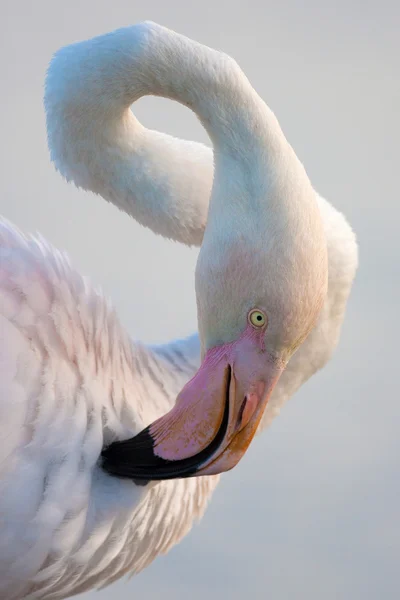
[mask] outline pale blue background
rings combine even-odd
[[[178,547],[128,583],[123,581],[102,592],[81,597],[120,600],[137,597],[170,600],[272,599],[277,600],[399,600],[400,396],[398,383],[400,206],[398,185],[400,105],[399,66],[400,9],[397,0],[302,1],[288,0],[205,1],[198,4],[184,0],[4,1],[0,3],[0,166],[0,212],[27,231],[38,230],[57,246],[68,251],[77,267],[102,286],[113,299],[122,321],[134,336],[151,342],[190,333],[196,325],[193,273],[197,252],[159,239],[98,198],[64,183],[49,164],[41,96],[45,70],[51,55],[59,46],[149,18],[233,55],[275,113],[319,191],[345,212],[358,234],[361,248],[361,266],[352,296],[339,349],[333,361],[296,395],[270,429],[254,443],[240,466],[223,478],[204,519]],[[189,110],[160,99],[144,99],[134,109],[145,125],[204,142],[207,137]]]

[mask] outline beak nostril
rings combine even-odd
[[[242,421],[243,415],[246,406],[247,400],[247,398],[246,395],[240,407],[236,425],[237,429],[240,429]]]
[[[255,392],[251,392],[246,394],[245,398],[240,408],[237,423],[237,428],[239,432],[249,423],[255,412],[260,400],[259,396]]]

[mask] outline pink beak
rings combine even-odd
[[[135,437],[121,442],[115,442],[103,451],[103,467],[111,474],[144,483],[150,480],[157,480],[216,474],[232,469],[243,456],[255,434],[272,391],[283,369],[260,346],[254,335],[246,333],[236,342],[216,347],[208,351],[198,372],[179,394],[175,405],[171,411],[150,425]]]

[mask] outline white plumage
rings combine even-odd
[[[0,598],[11,600],[26,598],[57,599],[108,584],[129,571],[137,572],[180,540],[203,513],[219,476],[160,481],[144,487],[107,475],[98,464],[102,448],[114,440],[128,438],[171,409],[180,390],[199,368],[204,348],[197,335],[154,348],[131,341],[103,296],[72,268],[67,258],[40,239],[25,236],[5,220],[0,222]],[[62,49],[52,62],[47,80],[46,101],[50,150],[58,170],[78,185],[101,194],[155,232],[188,244],[202,244],[213,177],[212,151],[199,144],[178,140],[142,127],[127,107],[145,92],[166,95],[196,108],[217,150],[217,169],[223,140],[250,169],[251,187],[259,185],[257,155],[274,150],[274,145],[240,122],[242,108],[248,124],[257,116],[258,106],[237,91],[224,106],[223,93],[232,60],[156,25],[143,24]],[[297,388],[327,362],[337,342],[357,262],[355,237],[343,216],[319,196],[316,202],[323,222],[328,258],[328,291],[316,325],[289,362],[266,407],[260,427],[266,427]],[[271,111],[265,135],[283,136]],[[238,126],[222,130],[215,115],[219,112],[222,123],[233,114]],[[278,162],[268,160],[262,165],[273,180]],[[240,188],[235,170],[226,185],[230,190]],[[193,72],[192,89],[181,73]],[[196,85],[204,90],[200,103],[195,96]],[[284,165],[290,178],[293,156]],[[205,77],[198,83],[199,68]]]

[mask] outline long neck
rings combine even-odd
[[[195,111],[213,142],[216,159],[215,187],[217,196],[228,180],[229,194],[242,195],[248,191],[249,173],[256,171],[256,162],[265,173],[269,166],[275,170],[281,156],[286,154],[287,143],[273,114],[259,98],[235,62],[228,57],[153,23],[143,23],[64,48],[55,55],[48,71],[45,99],[49,145],[53,161],[60,172],[79,186],[96,192],[134,217],[138,222],[167,237],[189,244],[201,244],[206,223],[213,178],[213,160],[211,150],[200,144],[184,141],[144,128],[132,114],[129,106],[140,97],[150,94],[172,98]]]

